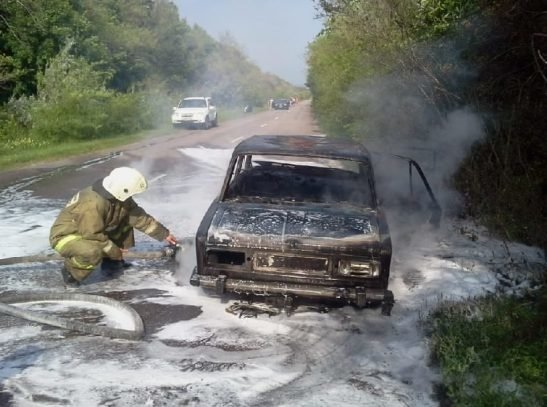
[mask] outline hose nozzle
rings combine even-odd
[[[182,246],[180,244],[177,244],[173,245],[169,245],[163,248],[164,257],[175,258],[177,253],[182,249]]]

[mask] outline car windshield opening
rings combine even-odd
[[[206,101],[202,99],[185,99],[180,102],[179,107],[182,108],[196,108],[207,107]]]
[[[370,166],[365,162],[342,159],[315,157],[268,155],[241,155],[235,162],[223,200],[232,200],[256,202],[279,203],[283,202],[332,204],[341,203],[347,203],[362,206],[371,207],[373,203],[370,180]]]

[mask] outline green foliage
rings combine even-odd
[[[15,114],[8,109],[0,111],[0,144],[2,145],[2,149],[0,155],[9,155],[12,151],[33,148],[38,148],[43,147],[46,143],[42,141],[38,142],[30,137],[28,129],[25,128],[17,118]]]
[[[234,41],[215,41],[200,27],[191,27],[179,17],[177,7],[170,0],[5,0],[0,3],[0,140],[3,146],[0,156],[24,154],[30,158],[30,151],[73,141],[103,140],[121,134],[132,133],[168,124],[173,100],[188,92],[215,96],[220,109],[232,106],[238,110],[248,103],[258,106],[265,105],[269,97],[294,95],[298,90],[289,84],[271,75],[262,73],[256,66],[250,63]]]
[[[468,213],[481,219],[493,230],[504,237],[547,248],[547,207],[546,202],[547,180],[547,117],[545,113],[545,95],[547,91],[547,64],[540,62],[539,55],[544,55],[547,48],[547,24],[545,3],[538,0],[514,2],[507,0],[497,2],[486,10],[495,23],[484,40],[468,51],[468,57],[478,66],[480,77],[471,96],[490,116],[485,141],[474,148],[461,167],[455,179],[457,188],[465,194]]]
[[[545,112],[545,95],[547,91],[547,67],[544,56],[547,48],[547,25],[545,4],[539,0],[526,1],[432,0],[387,2],[379,0],[318,0],[326,18],[325,31],[310,45],[308,54],[309,70],[308,82],[313,98],[313,106],[319,122],[328,133],[363,139],[389,136],[389,125],[379,110],[384,97],[380,83],[389,79],[394,95],[415,97],[441,119],[447,112],[462,106],[472,106],[476,111],[485,112],[487,139],[474,147],[453,180],[457,188],[463,193],[467,206],[466,213],[478,218],[501,236],[547,248],[547,206],[545,202],[547,179],[547,122]],[[393,104],[400,118],[405,107],[397,100]],[[415,127],[414,137],[431,129]],[[377,94],[365,94],[375,82]],[[375,124],[377,134],[370,134]],[[412,127],[420,120],[415,118]]]
[[[134,93],[130,94],[117,94],[116,97],[112,98],[109,105],[109,113],[105,121],[103,130],[106,134],[113,135],[131,133],[135,133],[141,130],[155,128],[168,121],[168,115],[161,113],[168,110],[167,98],[161,95],[155,95],[151,93]]]
[[[107,138],[95,139],[84,141],[79,140],[73,141],[66,141],[61,144],[43,144],[39,148],[13,149],[8,155],[0,154],[0,169],[4,170],[17,168],[29,163],[35,163],[39,161],[47,161],[85,154],[96,151],[97,152],[107,151],[116,147],[123,146],[146,138],[155,137],[161,137],[169,134],[173,131],[171,126],[164,126],[163,128],[150,131],[146,131],[135,134],[115,136]]]
[[[104,84],[108,76],[103,72],[95,70],[92,65],[82,59],[70,55],[70,45],[64,48],[59,55],[51,59],[43,74],[38,75],[38,93],[36,97],[13,99],[6,107],[2,120],[2,130],[0,136],[4,143],[3,154],[9,154],[14,150],[32,149],[70,140],[83,140],[98,139],[126,133],[133,133],[143,129],[152,128],[156,123],[155,119],[158,113],[158,108],[148,101],[153,99],[151,94],[138,93],[120,94],[105,88]]]
[[[285,87],[284,94],[294,92],[290,85],[280,80],[272,83],[270,76],[262,73],[238,50],[234,43],[217,42],[199,27],[189,27],[187,23],[179,18],[178,11],[172,1],[128,0],[115,1],[109,0],[7,0],[0,4],[0,89],[0,103],[21,95],[34,95],[37,89],[37,74],[43,71],[52,58],[59,53],[68,39],[72,39],[71,54],[83,59],[108,79],[105,84],[107,88],[123,92],[158,89],[179,95],[191,89],[205,89],[209,95],[214,92],[229,103],[240,103],[244,98],[262,102]]]
[[[103,72],[96,70],[92,65],[82,58],[72,56],[69,52],[73,44],[69,43],[62,49],[60,53],[51,59],[44,72],[37,75],[38,89],[37,93],[39,100],[45,103],[59,103],[68,95],[76,96],[80,98],[100,92],[106,92],[104,85],[107,78],[107,74]]]
[[[431,343],[434,356],[438,359],[449,398],[457,406],[542,406],[547,402],[547,288],[540,292],[522,299],[507,297],[489,297],[458,303],[444,302],[429,317],[427,324],[431,332]]]
[[[39,140],[52,141],[56,142],[73,139],[86,139],[99,137],[109,114],[108,108],[114,96],[113,91],[108,91],[103,87],[104,79],[100,72],[95,71],[91,65],[83,59],[74,57],[69,54],[70,44],[63,49],[59,55],[52,59],[43,74],[38,75],[38,94],[36,100],[31,106],[31,136]]]
[[[414,29],[417,36],[422,39],[429,38],[435,38],[446,33],[452,29],[465,18],[471,15],[479,10],[479,0],[420,0],[414,25]]]
[[[344,96],[351,84],[357,79],[360,68],[360,57],[359,52],[351,38],[343,35],[333,34],[319,38],[310,46],[310,52],[308,61],[310,68],[308,84],[313,94],[313,107],[319,118],[322,126],[327,132],[331,132],[348,135],[348,126],[354,119],[350,114],[349,104]]]
[[[43,140],[51,142],[62,142],[65,140],[98,138],[101,134],[101,130],[108,114],[105,109],[109,103],[109,95],[106,94],[101,97],[97,94],[92,96],[84,94],[66,94],[58,103],[39,103],[33,107],[31,136],[38,140]]]
[[[13,87],[18,78],[20,74],[17,69],[15,65],[15,59],[11,56],[4,55],[0,53],[0,92]]]
[[[36,89],[36,73],[44,69],[49,59],[57,54],[67,38],[78,38],[77,34],[82,27],[82,17],[72,8],[70,0],[3,0],[0,4],[0,55],[10,59],[12,78],[0,90],[0,102],[6,102],[11,96],[32,95]]]
[[[364,135],[356,133],[358,127],[354,123],[366,120],[367,106],[357,105],[350,100],[349,94],[356,83],[391,73],[397,66],[402,56],[416,36],[412,29],[416,24],[418,10],[413,2],[387,2],[380,0],[330,0],[319,2],[325,12],[326,22],[326,30],[309,46],[308,59],[309,70],[308,77],[308,85],[312,93],[314,110],[323,128],[330,133],[355,137]]]

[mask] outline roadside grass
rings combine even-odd
[[[172,135],[174,130],[170,124],[166,124],[158,128],[131,134],[127,134],[84,141],[78,140],[68,140],[61,143],[49,144],[44,142],[36,143],[30,142],[25,144],[0,153],[0,170],[3,171],[21,168],[31,164],[56,160],[69,157],[73,157],[119,147],[146,139]],[[223,123],[253,113],[244,113],[242,109],[222,109],[219,113],[219,126]],[[257,108],[256,112],[262,111]]]
[[[547,406],[547,290],[544,286],[540,291],[522,298],[491,296],[459,302],[444,301],[424,321],[430,340],[434,361],[440,365],[443,381],[443,389],[447,398],[442,405],[455,406]]]
[[[7,170],[21,168],[27,165],[70,157],[83,155],[133,143],[149,138],[155,138],[172,134],[172,128],[169,126],[163,126],[160,128],[136,133],[83,141],[76,140],[64,141],[62,143],[50,144],[41,143],[35,146],[31,144],[20,148],[11,149],[8,153],[4,153],[0,154],[0,170]]]

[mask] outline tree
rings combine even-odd
[[[67,38],[78,38],[78,32],[82,26],[83,18],[77,14],[71,5],[69,0],[5,0],[0,3],[0,53],[3,57],[3,75],[5,80],[8,76],[8,81],[0,91],[0,101],[6,101],[11,96],[35,94],[36,90],[36,74],[44,69],[49,59],[58,53]],[[6,63],[10,65],[7,72]],[[6,76],[6,72],[11,73]]]

